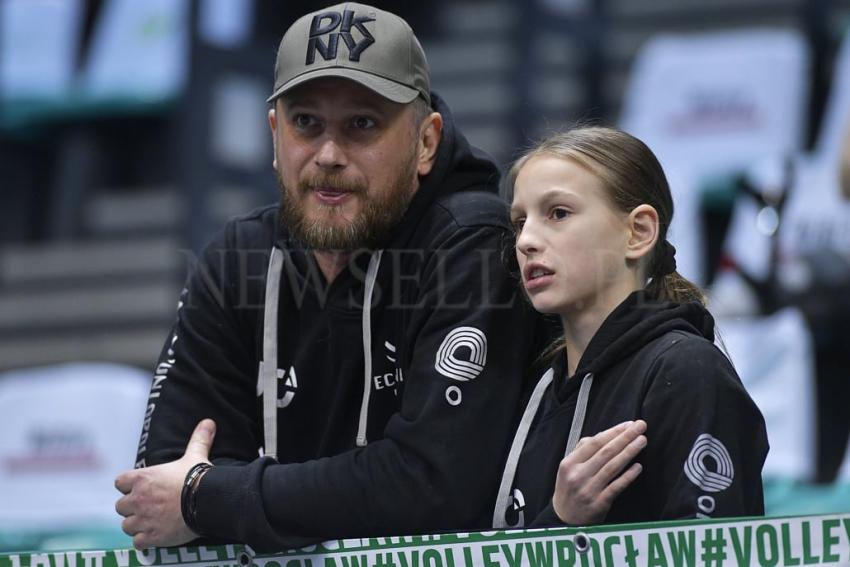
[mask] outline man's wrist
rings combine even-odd
[[[181,494],[181,510],[184,522],[188,528],[198,535],[203,535],[197,525],[197,507],[196,502],[197,490],[201,479],[205,474],[213,465],[207,462],[200,462],[193,466],[188,472],[185,478]]]

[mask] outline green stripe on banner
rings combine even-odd
[[[251,555],[246,552],[243,545],[226,545],[224,546],[190,546],[175,548],[154,548],[146,550],[127,549],[74,551],[61,551],[25,554],[0,554],[0,567],[145,567],[165,565],[226,567],[248,567]]]
[[[714,567],[760,565],[767,567],[800,567],[810,565],[850,565],[850,518],[849,514],[728,520],[697,520],[580,528],[560,528],[537,530],[517,530],[402,537],[334,540],[303,549],[270,555],[254,555],[248,546],[186,547],[140,551],[133,550],[81,551],[0,555],[0,567],[144,567],[166,565],[233,567],[588,567],[592,566],[665,567]]]

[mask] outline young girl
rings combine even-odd
[[[564,336],[554,351],[551,368],[545,372],[533,392],[515,436],[505,468],[494,513],[494,528],[634,522],[679,518],[763,515],[761,471],[768,447],[763,417],[745,390],[728,359],[714,345],[714,325],[699,289],[676,272],[675,250],[666,239],[674,208],[666,178],[655,156],[641,141],[617,129],[578,128],[549,138],[514,163],[507,180],[514,193],[510,215],[516,231],[516,253],[524,288],[536,310],[561,317]]]

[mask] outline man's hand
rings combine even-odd
[[[188,471],[198,462],[209,462],[208,457],[215,433],[215,422],[206,418],[197,425],[188,443],[183,457],[173,462],[123,473],[116,478],[115,486],[124,495],[116,503],[116,511],[125,518],[122,523],[122,530],[133,538],[133,545],[138,549],[180,545],[199,537],[185,525],[181,510],[181,496],[183,484]]]
[[[617,496],[636,479],[642,469],[640,463],[635,463],[621,474],[625,466],[646,446],[647,440],[643,434],[646,430],[646,422],[640,420],[633,422],[624,422],[592,437],[582,438],[571,453],[562,460],[557,473],[553,503],[554,510],[561,520],[570,525],[589,525],[602,522]]]

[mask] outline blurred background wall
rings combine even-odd
[[[438,0],[372,2],[406,17],[423,43],[431,66],[433,88],[446,99],[466,136],[506,166],[518,150],[547,132],[579,121],[618,125],[645,139],[665,164],[677,202],[677,223],[672,232],[684,273],[708,287],[729,352],[768,417],[776,476],[809,483],[850,477],[850,464],[842,468],[850,423],[850,325],[850,216],[839,192],[838,166],[850,100],[850,58],[841,48],[850,17],[850,0]],[[172,320],[182,280],[202,245],[226,219],[277,199],[266,114],[277,44],[284,30],[300,15],[332,2],[233,0],[0,0],[0,368],[8,378],[26,369],[75,362],[114,362],[150,373]]]

